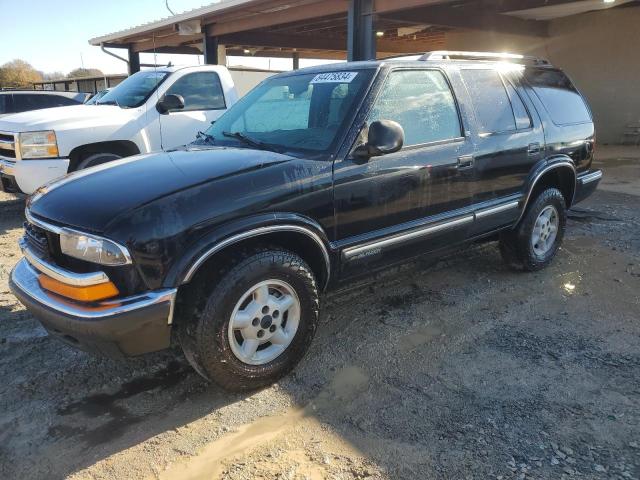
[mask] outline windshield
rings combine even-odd
[[[204,141],[211,140],[217,145],[230,145],[270,149],[278,151],[299,151],[324,152],[330,149],[338,136],[338,132],[344,132],[345,123],[351,116],[357,100],[362,98],[363,92],[373,76],[374,70],[359,70],[322,73],[301,74],[269,79],[259,85],[232,107],[207,130]]]
[[[117,105],[123,108],[131,108],[141,106],[169,74],[167,71],[156,71],[151,70],[147,71],[140,71],[129,77],[112,89],[96,102],[99,105],[108,104]]]

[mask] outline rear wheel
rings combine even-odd
[[[199,289],[206,298],[201,298],[202,308],[195,308],[189,318],[185,318],[178,326],[179,340],[187,358],[194,368],[205,378],[214,381],[227,389],[236,391],[254,389],[272,383],[290,371],[304,355],[311,342],[317,327],[319,304],[317,288],[312,271],[300,257],[286,250],[271,249],[246,253],[239,262],[222,272],[211,289]]]
[[[566,224],[566,205],[563,195],[558,189],[550,188],[540,193],[527,208],[524,216],[515,229],[501,234],[500,241],[500,251],[505,262],[513,268],[534,271],[544,268],[553,260],[563,240]]]

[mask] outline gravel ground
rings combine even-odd
[[[203,382],[189,367],[179,352],[167,352],[124,363],[89,356],[52,340],[7,290],[7,275],[19,258],[17,243],[23,219],[23,200],[0,193],[0,478],[149,479],[325,479],[516,479],[533,478],[640,479],[640,188],[640,154],[613,150],[599,150],[608,178],[596,194],[571,212],[565,245],[551,268],[532,274],[518,274],[505,269],[493,243],[475,247],[433,265],[422,261],[378,276],[373,283],[363,283],[325,298],[322,322],[312,348],[295,372],[273,387],[248,395],[229,394]]]

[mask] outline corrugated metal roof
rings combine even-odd
[[[222,0],[222,1],[211,4],[172,16],[166,17],[156,21],[151,22],[90,39],[88,44],[96,46],[106,43],[114,42],[124,37],[148,32],[173,25],[177,23],[195,19],[233,9],[246,4],[257,2],[257,0]]]

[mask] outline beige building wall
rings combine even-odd
[[[551,21],[549,38],[542,38],[471,31],[449,33],[446,37],[446,48],[452,50],[502,51],[542,56],[568,73],[589,102],[595,118],[598,143],[619,143],[626,124],[640,122],[640,7],[627,7],[582,14]]]

